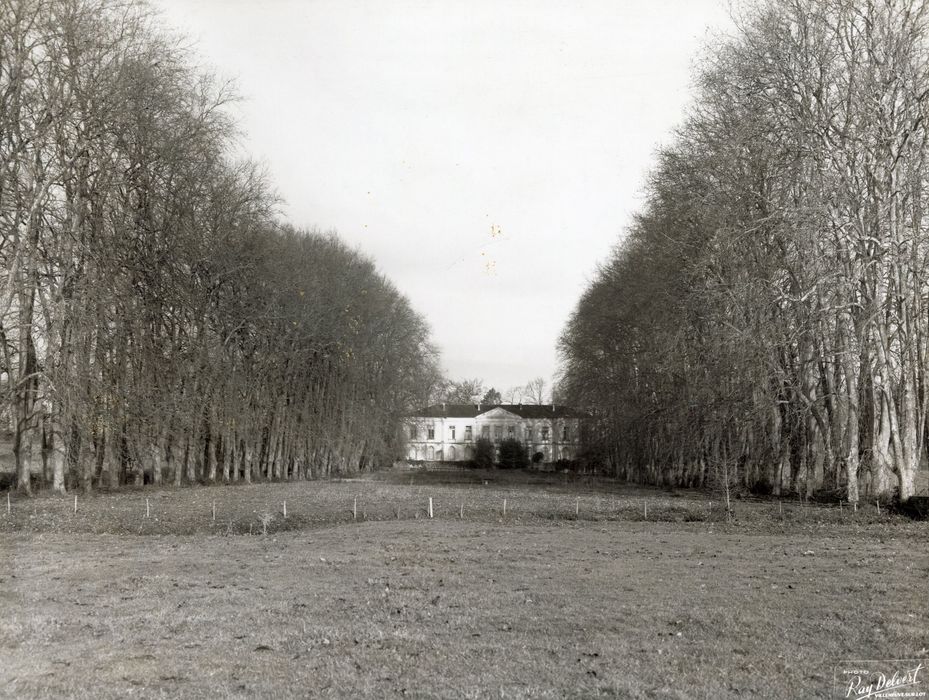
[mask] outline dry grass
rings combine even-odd
[[[420,471],[394,470],[355,479],[272,484],[124,490],[112,493],[78,494],[75,512],[74,495],[58,496],[45,493],[32,499],[12,494],[9,515],[4,495],[0,493],[0,531],[147,535],[256,534],[326,527],[356,521],[389,521],[427,518],[429,498],[433,499],[434,519],[461,519],[471,522],[496,523],[503,519],[503,499],[507,499],[505,522],[524,524],[567,520],[700,522],[729,524],[723,497],[708,493],[629,486],[604,478],[546,473],[456,470]],[[732,502],[734,525],[738,530],[791,533],[799,527],[847,529],[875,526],[903,526],[908,522],[869,502],[855,511],[836,505],[809,504],[796,500],[736,500]]]
[[[134,492],[79,498],[77,516],[70,498],[13,499],[11,517],[0,501],[0,558],[10,563],[0,571],[0,696],[89,698],[156,697],[831,697],[833,665],[845,658],[911,658],[929,655],[929,526],[869,512],[852,513],[788,503],[782,517],[777,504],[738,503],[732,525],[707,496],[515,476],[493,482],[499,475],[414,475],[395,473],[373,480]],[[268,536],[234,534],[260,531],[262,514],[273,514]],[[433,496],[435,519],[425,517],[428,496]],[[354,498],[358,498],[358,522],[351,520]],[[639,512],[649,502],[649,521]],[[146,497],[153,517],[144,518]]]

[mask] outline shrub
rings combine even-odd
[[[578,460],[571,460],[562,458],[555,462],[556,471],[561,471],[565,470],[575,472],[586,471],[583,464]]]
[[[494,466],[495,456],[495,450],[492,442],[487,438],[482,437],[477,439],[475,444],[472,462],[472,467],[483,469],[489,469]]]
[[[532,462],[537,465],[543,462],[545,456],[543,452],[537,450],[532,456]]]
[[[499,466],[504,469],[522,469],[527,467],[529,463],[528,453],[525,445],[515,438],[507,438],[500,442],[499,451]]]

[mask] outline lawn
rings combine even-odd
[[[0,695],[12,697],[639,697],[644,698],[833,697],[833,668],[843,659],[909,659],[929,657],[929,525],[861,507],[858,512],[783,502],[735,502],[733,523],[713,495],[620,487],[610,482],[521,475],[393,472],[364,480],[137,491],[82,497],[43,497],[0,502],[0,660]]]

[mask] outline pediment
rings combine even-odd
[[[514,419],[519,420],[520,416],[504,409],[500,407],[496,407],[488,411],[482,413],[477,416],[477,418],[488,419]]]

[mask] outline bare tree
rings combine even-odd
[[[852,0],[774,0],[754,6],[741,17],[738,33],[710,51],[699,73],[696,105],[673,146],[662,153],[650,181],[648,202],[624,241],[583,296],[561,339],[565,395],[595,417],[589,441],[620,475],[655,482],[702,483],[723,458],[743,487],[809,493],[826,487],[856,502],[862,488],[872,496],[908,498],[914,492],[916,464],[923,458],[927,398],[925,387],[927,270],[926,163],[929,134],[924,118],[929,92],[926,3],[913,0],[861,4]]]
[[[545,380],[541,377],[537,377],[527,383],[523,389],[523,400],[528,403],[532,404],[541,405],[546,403],[547,385]]]
[[[302,478],[387,464],[403,452],[401,420],[438,383],[438,361],[425,323],[371,263],[333,237],[293,230],[276,219],[270,185],[259,167],[227,157],[236,128],[224,109],[233,96],[228,86],[188,64],[185,52],[152,28],[147,5],[129,0],[0,0],[0,329],[0,415],[13,431],[19,487],[27,492],[36,473],[54,488],[112,486],[128,483]]]
[[[450,381],[443,400],[448,403],[456,403],[460,404],[477,403],[481,400],[484,394],[483,379],[474,378],[457,381]]]

